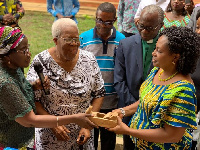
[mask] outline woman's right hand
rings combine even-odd
[[[115,109],[111,112],[114,113],[118,113],[118,116],[122,119],[123,118],[123,114],[122,114],[120,109]]]
[[[74,121],[73,122],[82,127],[90,130],[94,128],[94,127],[98,128],[98,126],[94,124],[94,123],[90,121],[88,117],[92,117],[92,114],[78,113],[80,114],[76,114],[72,115],[74,116]]]
[[[63,125],[62,126],[54,127],[56,128],[51,128],[52,132],[53,132],[57,139],[58,140],[63,141],[67,141],[69,138],[70,137],[66,134],[71,132]]]

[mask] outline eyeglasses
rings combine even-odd
[[[79,38],[67,38],[59,37],[64,40],[65,43],[70,44],[74,42],[76,43],[80,43]]]
[[[99,18],[96,18],[96,23],[103,24],[106,26],[110,26],[114,24],[112,23],[116,22],[114,20],[112,21],[103,21]]]
[[[29,52],[30,44],[28,44],[27,47],[19,50],[13,49],[13,50],[17,52],[22,53],[25,55],[29,54],[30,50]]]
[[[159,24],[155,27],[153,27],[149,26],[151,27],[146,27],[138,22],[137,25],[138,29],[140,30],[144,30],[144,29],[150,32],[152,32],[158,28],[160,24]]]

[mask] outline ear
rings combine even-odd
[[[174,62],[176,63],[180,58],[180,54],[174,54]]]
[[[57,44],[58,39],[57,38],[53,38],[53,40],[55,44],[56,46]]]
[[[7,63],[10,62],[10,57],[8,56],[4,56],[2,59],[5,64],[9,64]]]

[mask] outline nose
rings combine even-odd
[[[29,51],[25,54],[29,57],[31,57],[31,52]]]
[[[152,56],[155,56],[156,54],[155,50],[157,49],[155,49],[152,53]]]

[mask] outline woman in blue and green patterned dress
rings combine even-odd
[[[130,135],[137,148],[135,149],[148,150],[187,150],[191,149],[192,136],[190,129],[196,129],[196,118],[195,114],[197,99],[196,101],[195,88],[193,82],[189,74],[194,72],[199,56],[199,49],[200,47],[197,35],[189,29],[185,27],[170,27],[162,31],[156,45],[156,48],[152,54],[152,60],[154,67],[149,75],[141,86],[139,100],[135,103],[126,107],[115,110],[119,114],[118,121],[118,125],[114,128],[108,130],[113,131],[118,134],[123,134]],[[121,121],[120,117],[133,115],[129,125],[129,127]]]

